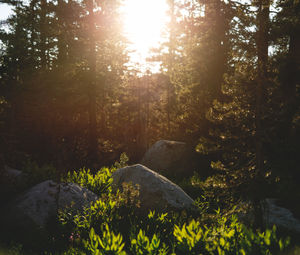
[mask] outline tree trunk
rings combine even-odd
[[[41,68],[42,70],[46,70],[47,66],[47,59],[46,46],[46,42],[47,38],[46,33],[47,28],[46,21],[47,17],[46,16],[47,9],[46,11],[47,5],[47,1],[45,0],[41,0],[40,19],[40,50]]]
[[[290,139],[291,139],[291,135],[293,127],[293,121],[295,114],[297,111],[297,107],[299,103],[297,100],[297,84],[300,84],[300,30],[299,26],[295,26],[292,30],[291,28],[288,35],[289,37],[289,48],[288,57],[284,72],[286,73],[286,78],[283,83],[283,89],[284,103],[286,108],[285,110],[285,114],[283,122],[285,123],[282,131],[283,135]],[[288,8],[292,8],[296,10],[300,8],[300,2],[295,2]]]
[[[93,8],[94,4],[94,0],[89,0],[87,3],[87,7],[89,14],[89,57],[88,55],[89,72],[90,78],[89,76],[88,93],[88,101],[89,99],[88,106],[89,122],[88,153],[89,153],[88,157],[90,162],[94,164],[97,160],[98,154],[98,138],[97,131],[96,108],[96,83],[95,85],[96,79],[96,55],[95,30],[95,22]]]
[[[35,9],[36,1],[31,1],[30,4],[30,29],[31,27],[30,36],[30,40],[31,56],[32,62],[31,64],[33,65],[32,68],[36,67],[36,56],[35,58],[36,52],[36,45],[35,47],[36,39],[36,28],[35,30],[36,22],[35,18],[36,16],[36,11]]]
[[[223,5],[224,3],[220,0],[211,0],[213,1],[208,1],[205,7],[205,17],[209,25],[210,23],[210,29],[209,34],[211,38],[213,45],[210,46],[213,48],[211,56],[211,62],[208,70],[214,70],[214,74],[210,78],[210,87],[211,97],[216,98],[214,97],[220,98],[221,93],[221,89],[223,81],[223,77],[225,72],[226,60],[226,50],[227,45],[226,38],[226,21],[224,17],[224,10]]]
[[[253,192],[255,215],[255,224],[257,228],[263,227],[263,223],[261,205],[260,201],[264,194],[263,189],[264,167],[263,142],[263,129],[262,125],[263,111],[263,105],[262,98],[264,94],[263,91],[265,85],[267,81],[267,74],[268,52],[268,42],[269,20],[269,8],[270,4],[269,0],[260,0],[258,3],[258,12],[257,17],[258,23],[257,28],[258,26],[256,45],[257,43],[257,55],[258,59],[257,66],[257,76],[256,93],[255,116],[255,131],[256,163],[256,167],[255,180],[253,184],[256,187],[253,187]]]
[[[67,57],[67,44],[66,37],[65,33],[67,33],[67,31],[65,31],[66,27],[65,19],[64,16],[65,4],[63,0],[58,0],[57,9],[58,26],[59,28],[58,40],[57,44],[58,48],[58,54],[57,58],[58,68],[63,68],[65,64]]]

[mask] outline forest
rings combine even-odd
[[[33,185],[49,179],[77,183],[101,197],[94,206],[83,211],[85,222],[71,220],[67,213],[60,216],[64,230],[42,248],[27,246],[17,239],[9,254],[41,254],[41,250],[49,252],[45,254],[275,254],[290,242],[299,248],[293,254],[300,254],[300,233],[287,233],[279,228],[275,237],[275,229],[268,230],[262,220],[262,201],[268,198],[275,198],[296,217],[300,218],[300,0],[166,0],[166,22],[161,43],[153,46],[145,58],[133,61],[131,42],[124,32],[124,14],[121,9],[127,0],[0,0],[0,10],[4,4],[10,6],[13,14],[0,22],[0,202],[4,205],[8,200]],[[198,210],[178,215],[151,213],[146,217],[135,208],[137,204],[133,186],[116,195],[111,188],[111,176],[118,168],[141,162],[144,154],[154,143],[161,140],[178,141],[186,143],[197,159],[193,173],[179,178],[171,173],[165,176],[185,190],[197,202]],[[236,219],[224,216],[242,201],[251,203],[255,217],[253,223],[246,227]],[[20,188],[11,189],[3,176],[7,166],[21,170],[29,175]],[[13,245],[5,237],[8,232],[0,230],[0,248]],[[190,241],[185,235],[189,231],[200,234],[202,239]],[[66,231],[78,234],[76,240],[66,241]],[[156,10],[151,8],[149,25],[157,19]],[[239,241],[248,236],[252,241]],[[97,216],[97,208],[104,213]],[[19,249],[21,253],[12,253],[14,249]],[[125,191],[134,199],[126,198]],[[268,236],[272,236],[270,248]],[[125,233],[130,227],[131,235]],[[237,232],[227,235],[232,229]],[[157,223],[157,229],[151,229]]]

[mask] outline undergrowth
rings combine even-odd
[[[239,222],[235,215],[227,216],[223,215],[220,210],[212,210],[210,202],[205,196],[200,195],[195,201],[196,209],[173,212],[143,211],[139,200],[140,190],[138,185],[124,184],[121,191],[116,189],[112,185],[112,174],[117,168],[126,166],[128,158],[123,155],[120,161],[110,168],[103,168],[93,174],[88,168],[70,172],[64,177],[63,181],[76,183],[92,191],[100,198],[81,211],[76,211],[72,207],[59,212],[58,216],[59,228],[51,237],[52,248],[45,251],[37,251],[36,254],[60,254],[69,255],[73,254],[92,255],[135,254],[160,255],[196,255],[200,254],[207,255],[248,254],[252,255],[267,254],[275,254],[289,247],[290,238],[279,238],[274,227],[263,232],[255,231]],[[17,245],[9,254],[26,254],[26,248]]]
[[[140,209],[139,196],[139,187],[127,184],[123,187],[122,192],[118,191],[114,192],[111,186],[112,181],[111,177],[112,171],[104,167],[97,173],[93,175],[87,170],[82,169],[79,173],[74,172],[68,174],[68,179],[92,190],[102,198],[93,203],[81,213],[69,210],[60,213],[59,219],[62,225],[62,235],[68,248],[63,254],[121,254],[149,254],[153,255],[182,254],[216,254],[220,255],[233,254],[273,254],[286,248],[289,244],[289,238],[281,239],[276,236],[276,226],[263,232],[255,231],[240,223],[235,215],[228,217],[222,216],[220,210],[216,210],[211,216],[209,221],[201,214],[207,214],[209,205],[203,196],[196,200],[195,204],[198,209],[194,211],[170,212],[160,212],[150,211],[146,214]]]

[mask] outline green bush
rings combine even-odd
[[[257,232],[255,233],[236,221],[235,217],[229,221],[225,218],[221,218],[223,223],[221,225],[209,227],[205,226],[201,227],[200,223],[194,220],[180,227],[175,224],[173,229],[174,242],[170,245],[166,245],[164,235],[155,234],[150,238],[143,229],[140,229],[137,235],[131,238],[130,246],[127,245],[128,251],[124,250],[125,244],[122,242],[123,238],[120,233],[116,234],[110,230],[107,223],[105,223],[105,230],[102,230],[103,236],[102,240],[95,232],[94,229],[91,229],[89,239],[83,241],[87,250],[87,254],[149,254],[153,255],[172,254],[187,254],[191,255],[206,254],[208,255],[213,254],[219,255],[232,254],[251,254],[255,255],[264,254],[272,254],[287,247],[289,243],[289,239],[277,239],[275,226],[272,230],[267,230],[261,233]]]
[[[121,168],[126,166],[129,159],[125,153],[120,154],[120,160],[116,162],[111,168],[105,167],[102,168],[94,174],[92,174],[90,169],[81,168],[79,171],[68,172],[66,176],[61,178],[62,182],[72,183],[76,183],[83,187],[88,189],[96,194],[100,196],[103,194],[108,194],[111,192],[112,174],[116,169]]]
[[[113,254],[126,255],[126,253],[123,249],[124,245],[122,236],[120,234],[116,235],[110,230],[108,224],[105,224],[102,230],[102,238],[98,235],[95,232],[93,228],[91,228],[89,236],[89,241],[84,241],[85,247],[85,248],[93,254],[99,255],[106,254]]]
[[[289,244],[289,239],[279,239],[276,234],[276,226],[263,232],[253,231],[239,222],[234,215],[230,218],[222,217],[218,210],[213,217],[214,221],[208,224],[201,221],[201,215],[196,219],[192,218],[190,212],[174,213],[158,213],[152,210],[146,215],[139,210],[139,204],[137,200],[139,193],[139,188],[131,185],[125,185],[122,191],[112,192],[111,186],[111,169],[101,169],[97,174],[93,175],[87,170],[82,169],[77,173],[69,174],[67,180],[86,187],[101,195],[100,199],[92,204],[81,213],[69,211],[61,212],[60,220],[65,230],[64,234],[71,250],[67,254],[72,250],[79,254],[149,254],[153,255],[182,254],[214,254],[218,255],[235,254],[272,254],[286,248]],[[197,201],[199,214],[206,213],[208,204],[203,197]]]
[[[109,168],[103,167],[98,171],[94,174],[91,173],[90,169],[87,169],[83,168],[78,171],[68,172],[66,177],[63,177],[62,180],[63,182],[72,183],[76,183],[83,187],[87,188],[88,189],[98,195],[104,194],[105,193],[109,191],[111,191],[111,182],[112,184],[111,172]]]
[[[115,162],[113,167],[111,168],[115,170],[116,169],[122,168],[127,166],[128,160],[129,162],[129,157],[125,154],[127,153],[122,152],[124,153],[121,153],[119,161]]]

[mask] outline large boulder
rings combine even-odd
[[[265,222],[266,226],[271,227],[274,225],[278,226],[280,228],[297,235],[300,237],[300,220],[294,217],[294,216],[291,211],[285,208],[278,205],[276,199],[266,198],[263,204],[264,206],[263,218]]]
[[[0,174],[0,200],[2,204],[7,202],[13,198],[17,194],[24,190],[26,186],[26,176],[22,171],[9,167],[10,166],[5,165],[2,170]]]
[[[21,195],[20,195],[8,205],[5,211],[5,219],[3,224],[7,226],[6,230],[23,239],[26,238],[25,242],[32,243],[36,240],[41,240],[41,242],[47,240],[55,224],[57,215],[59,210],[63,210],[68,207],[72,207],[77,210],[81,210],[85,206],[89,205],[90,202],[97,200],[98,197],[92,192],[74,183],[65,183],[59,184],[49,180],[47,180],[31,188]]]
[[[122,189],[123,183],[130,183],[133,185],[139,185],[139,198],[141,206],[141,209],[148,210],[155,210],[162,211],[168,209],[176,209],[174,210],[188,209],[192,208],[194,201],[178,186],[163,176],[157,173],[142,165],[138,164],[136,165],[130,166],[119,169],[112,174],[113,180],[113,186]]]
[[[190,147],[186,143],[177,141],[159,140],[149,148],[141,160],[141,164],[147,166],[147,167],[156,171],[161,174],[165,175],[169,178],[180,178],[190,176],[192,175],[194,171],[198,171],[198,167],[204,162],[199,162],[199,155]],[[202,169],[201,168],[202,172],[207,171],[207,169]]]
[[[17,179],[21,178],[22,174],[23,174],[22,171],[12,168],[6,165],[4,167],[3,175],[8,179]]]

